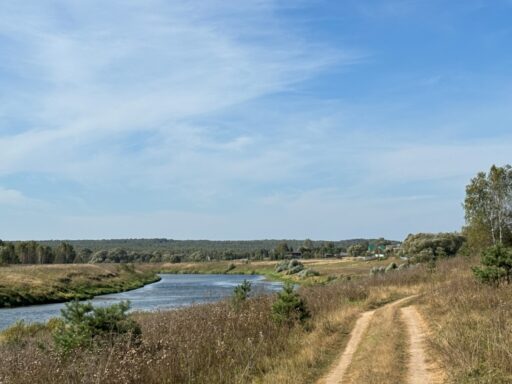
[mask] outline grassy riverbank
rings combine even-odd
[[[304,285],[312,285],[340,279],[355,278],[367,276],[372,267],[386,266],[393,261],[400,262],[400,260],[382,260],[362,261],[355,258],[345,258],[343,259],[312,259],[300,260],[304,267],[318,272],[318,276],[313,276],[302,278],[297,274],[291,275],[276,272],[275,267],[280,261],[253,261],[241,260],[187,263],[167,263],[145,264],[140,265],[140,268],[144,270],[156,271],[161,273],[184,274],[229,274],[264,275],[268,280],[290,281]]]
[[[63,265],[14,266],[0,267],[0,307],[8,307],[66,301],[76,299],[88,299],[101,294],[120,292],[139,288],[149,283],[158,281],[159,277],[152,270],[142,269],[129,265],[112,265],[108,264],[98,265],[85,265],[67,264]]]
[[[67,301],[75,299],[87,299],[98,295],[125,291],[138,288],[158,280],[157,273],[194,274],[256,274],[265,276],[269,280],[291,281],[304,285],[312,285],[345,278],[366,276],[373,266],[387,265],[390,261],[373,261],[365,262],[353,259],[314,259],[302,261],[305,267],[317,271],[319,275],[305,278],[275,272],[276,261],[260,261],[250,262],[241,260],[212,262],[182,263],[112,264],[77,264],[21,266],[17,265],[0,267],[0,307],[7,307]]]

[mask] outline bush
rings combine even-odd
[[[181,256],[174,254],[170,257],[170,262],[173,263],[179,263],[183,260],[181,260]]]
[[[237,308],[248,298],[248,297],[252,287],[252,285],[249,281],[245,280],[244,279],[243,283],[234,288],[233,294],[232,301],[236,309]]]
[[[481,261],[482,267],[473,267],[473,272],[477,279],[478,279],[482,282],[497,286],[504,282],[510,284],[512,280],[512,248],[508,248],[501,245],[496,245],[484,250]]]
[[[417,234],[410,234],[404,241],[399,252],[399,256],[405,256],[413,258],[418,262],[427,262],[433,257],[444,258],[456,255],[464,243],[465,239],[461,234],[455,233],[439,233],[435,234],[429,233],[419,233]]]
[[[302,278],[317,276],[319,275],[319,272],[316,271],[311,269],[304,269],[298,273],[298,276]]]
[[[293,259],[289,261],[283,261],[276,265],[275,270],[277,273],[286,272],[286,274],[295,274],[300,272],[304,269],[304,265],[299,261],[297,259]]]
[[[53,334],[55,344],[61,351],[66,353],[73,349],[80,347],[88,347],[92,346],[94,342],[113,341],[114,338],[120,335],[127,334],[136,339],[141,333],[140,328],[136,322],[129,318],[127,312],[130,307],[129,301],[123,301],[118,304],[114,304],[108,307],[94,307],[90,302],[86,303],[82,303],[75,301],[66,304],[65,308],[61,310],[63,321],[61,325],[56,328]]]
[[[397,269],[397,264],[394,262],[390,263],[385,269],[385,271],[386,273],[394,270]]]
[[[304,268],[304,267],[301,263],[300,265],[296,265],[288,269],[287,275],[288,274],[295,274],[301,272]]]
[[[278,294],[277,299],[272,306],[272,317],[277,323],[287,325],[289,328],[298,322],[302,323],[310,317],[309,311],[307,309],[305,303],[294,290],[293,284],[287,282],[282,291]]]
[[[288,269],[288,261],[283,261],[279,263],[278,263],[275,268],[275,271],[278,273],[282,272]]]
[[[46,328],[45,324],[39,323],[26,323],[22,320],[17,320],[15,324],[6,329],[1,332],[1,338],[5,343],[10,344],[23,344],[26,340],[28,338],[36,336],[39,332],[44,331]]]

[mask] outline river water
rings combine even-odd
[[[203,303],[214,302],[232,295],[234,287],[242,283],[245,278],[252,283],[252,290],[254,294],[280,291],[282,283],[266,281],[263,276],[253,275],[199,275],[191,274],[185,275],[161,274],[161,280],[157,282],[132,291],[98,296],[91,300],[95,306],[105,306],[120,302],[122,300],[130,300],[132,310],[139,311],[152,311],[164,309],[171,309]],[[44,322],[51,318],[60,316],[60,310],[64,307],[64,303],[57,303],[11,308],[0,308],[0,330],[12,325],[18,320],[23,320],[27,322]]]

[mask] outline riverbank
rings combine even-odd
[[[386,266],[393,261],[400,262],[400,260],[382,260],[362,261],[355,258],[344,258],[342,259],[301,259],[300,262],[304,264],[304,268],[315,271],[318,275],[314,276],[301,277],[299,274],[290,275],[285,273],[277,273],[275,267],[281,261],[273,260],[258,261],[240,260],[232,260],[204,262],[167,263],[141,264],[139,268],[159,273],[182,274],[231,274],[254,275],[263,275],[268,280],[285,282],[289,281],[304,286],[322,284],[335,280],[342,280],[367,276],[372,267]]]
[[[161,280],[154,270],[144,269],[130,265],[94,264],[67,264],[65,265],[50,265],[12,266],[0,267],[0,307],[10,307],[61,302],[78,299],[83,300],[90,299],[98,295],[122,292],[139,288],[143,286]]]
[[[315,259],[301,260],[305,268],[315,271],[318,275],[301,277],[297,274],[291,275],[276,272],[275,267],[279,261],[252,261],[244,260],[174,263],[116,264],[74,264],[52,265],[16,265],[0,267],[0,308],[62,302],[76,299],[85,300],[100,295],[127,291],[139,288],[159,280],[158,273],[183,274],[223,274],[262,275],[268,280],[285,282],[290,281],[296,284],[307,286],[322,284],[335,280],[343,280],[367,276],[372,267],[385,266],[391,262],[390,260],[363,261],[352,258],[342,259]]]

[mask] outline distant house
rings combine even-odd
[[[299,251],[292,251],[294,252],[290,252],[285,255],[289,258],[300,258],[302,255],[303,254]]]
[[[370,243],[368,247],[367,253],[370,255],[372,255],[376,258],[385,258],[386,256],[386,246],[373,244]]]

